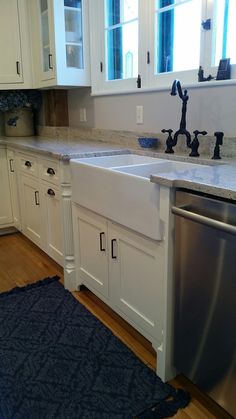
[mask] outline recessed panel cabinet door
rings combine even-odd
[[[11,83],[22,83],[23,81],[22,54],[21,56],[20,29],[18,7],[18,0],[1,0],[0,5],[0,54],[1,58],[0,63],[0,83],[6,84]]]
[[[21,201],[22,217],[22,230],[25,235],[37,245],[42,248],[44,246],[43,223],[41,205],[41,197],[40,193],[39,184],[37,180],[33,178],[27,176],[21,175],[20,181],[21,185],[20,197]]]
[[[163,277],[162,260],[163,255],[162,253],[163,249],[156,241],[148,239],[143,236],[116,224],[109,222],[108,227],[111,250],[109,262],[110,294],[112,305],[117,307],[130,320],[144,335],[161,339],[162,321]]]
[[[9,183],[8,170],[6,155],[6,150],[2,149],[0,149],[0,189],[1,193],[0,208],[0,226],[9,224],[13,222],[12,208],[11,203],[10,187]]]
[[[46,225],[47,234],[47,246],[46,250],[47,254],[53,258],[56,262],[63,266],[63,231],[61,211],[60,195],[58,189],[54,185],[45,182],[42,187],[43,197],[43,201],[42,203],[43,207],[44,221]]]
[[[100,296],[108,297],[108,260],[107,237],[107,221],[98,215],[76,205],[73,205],[73,227],[75,246],[76,261],[78,280],[78,284],[83,284]]]

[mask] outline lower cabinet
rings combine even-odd
[[[13,217],[11,201],[10,187],[8,169],[6,150],[4,148],[0,148],[0,188],[1,192],[0,209],[0,228],[6,227],[10,225],[13,225]]]
[[[110,221],[74,203],[72,208],[77,276],[78,285],[84,284],[99,297],[100,297],[150,340],[156,340],[161,338],[163,281],[163,246],[158,242],[147,238],[124,227]]]
[[[44,248],[44,241],[45,243],[43,232],[43,217],[41,203],[41,196],[39,184],[38,180],[32,177],[20,174],[20,198],[21,202],[22,224],[22,232],[32,241],[37,245],[42,248]]]
[[[50,256],[58,263],[63,266],[63,236],[61,214],[61,203],[59,190],[52,184],[45,182],[41,186],[42,200],[42,205],[44,224],[46,228],[46,247],[45,252]]]
[[[18,170],[20,203],[22,224],[22,233],[26,235],[29,239],[37,245],[58,263],[63,267],[63,231],[61,209],[61,200],[59,188],[59,180],[58,176],[59,166],[56,162],[50,160],[42,159],[36,155],[28,155],[22,153],[18,153]]]

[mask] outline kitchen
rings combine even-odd
[[[102,148],[103,152],[118,153],[127,149],[140,153],[144,151],[139,146],[137,140],[140,136],[156,137],[161,138],[157,150],[151,150],[151,155],[157,151],[156,157],[161,158],[169,157],[164,154],[166,135],[161,134],[162,128],[178,130],[182,103],[179,99],[170,96],[171,85],[174,78],[172,73],[167,75],[172,77],[165,87],[154,90],[143,85],[137,93],[136,78],[132,79],[132,88],[123,86],[123,95],[114,90],[109,94],[99,93],[95,80],[92,95],[88,80],[82,75],[81,87],[66,90],[43,90],[44,106],[38,118],[38,131],[42,139],[34,140],[7,138],[2,140],[3,146],[8,140],[9,152],[16,153],[17,176],[21,178],[20,185],[22,193],[20,199],[20,209],[24,208],[24,195],[32,186],[37,193],[39,187],[47,198],[49,188],[58,194],[55,200],[56,204],[49,208],[51,201],[44,199],[44,212],[40,216],[45,221],[45,214],[51,214],[51,219],[47,221],[53,232],[57,232],[58,220],[55,216],[62,201],[64,222],[68,228],[64,231],[64,247],[65,285],[72,290],[76,287],[74,275],[74,257],[70,235],[66,231],[72,231],[71,209],[68,204],[70,197],[70,168],[66,159],[58,161],[56,154],[82,158],[82,151],[96,153]],[[199,154],[210,163],[215,144],[214,131],[224,131],[224,143],[221,149],[222,160],[235,159],[235,153],[235,88],[232,69],[232,80],[212,81],[207,84],[203,83],[187,84],[189,97],[186,128],[191,132],[196,129],[208,131],[208,137],[200,138]],[[34,26],[30,37],[23,33],[22,50],[25,54],[30,51],[23,42],[31,40],[34,46],[32,53],[35,58],[31,61],[34,69],[32,73],[26,69],[29,57],[24,62],[24,78],[18,73],[17,83],[21,83],[21,88],[67,86],[74,83],[73,76],[63,80],[63,61],[60,47],[62,36],[60,22],[64,15],[60,12],[55,14],[56,42],[49,58],[47,70],[43,76],[39,75],[40,64],[38,60],[41,55],[38,51],[39,45],[35,38],[37,34],[37,26]],[[23,218],[23,232],[40,247],[60,263],[62,259],[63,250],[52,242],[49,229],[40,236],[29,223],[31,210]],[[190,154],[184,139],[179,139],[175,149],[175,155],[180,154],[185,158]],[[55,180],[51,174],[46,172],[49,168],[55,171],[60,170],[59,180]],[[18,84],[12,81],[4,84],[4,89],[16,89]],[[27,2],[18,1],[19,11],[25,11]],[[97,77],[92,66],[92,79]],[[56,55],[56,71],[52,63]],[[229,184],[231,199],[235,199]],[[59,244],[61,240],[58,234],[55,239]],[[33,9],[31,23],[37,10]],[[76,143],[78,138],[83,139],[82,144]],[[50,143],[46,140],[51,137],[55,139]],[[97,33],[90,33],[91,40]],[[26,161],[31,163],[30,167],[25,166]],[[45,154],[45,143],[49,153]],[[27,24],[22,31],[26,32]],[[59,145],[58,153],[55,144]],[[141,115],[137,115],[141,108]],[[224,196],[228,198],[227,191]],[[142,77],[142,83],[146,82]],[[36,202],[38,197],[36,192]]]

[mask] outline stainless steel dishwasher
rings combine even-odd
[[[236,203],[222,200],[186,191],[176,191],[176,205],[171,209],[175,216],[176,225],[175,244],[175,313],[174,362],[177,369],[211,397],[236,419]]]

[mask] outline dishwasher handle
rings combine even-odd
[[[231,234],[236,235],[236,226],[231,224],[227,224],[227,223],[210,218],[206,216],[201,215],[192,211],[190,211],[188,206],[183,206],[179,207],[173,206],[172,209],[172,213],[176,215],[199,223]]]

